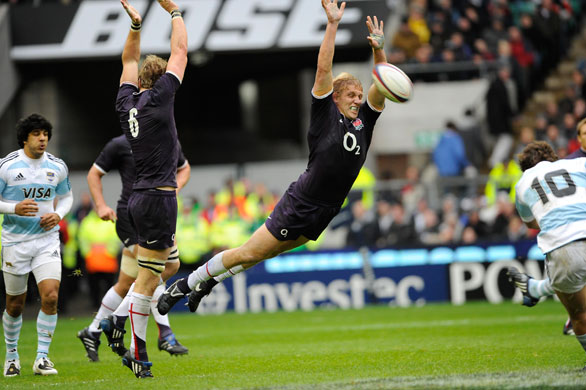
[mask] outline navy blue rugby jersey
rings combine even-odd
[[[135,190],[148,189],[165,186],[176,187],[176,174],[178,155],[178,145],[177,132],[174,117],[174,103],[175,93],[180,85],[180,81],[174,74],[167,72],[159,78],[152,88],[139,93],[137,86],[125,82],[120,86],[116,102],[116,110],[119,114],[122,130],[130,144],[135,164],[137,177],[133,187]]]
[[[104,174],[112,170],[118,170],[121,178],[122,187],[122,191],[118,200],[117,208],[127,208],[128,200],[132,192],[133,185],[136,178],[136,172],[135,165],[130,145],[124,134],[117,137],[112,138],[105,146],[95,161],[94,166]],[[181,168],[188,162],[182,152],[181,145],[178,143],[179,155],[177,165],[177,169]]]
[[[312,95],[312,101],[309,132],[307,136],[310,153],[307,168],[289,189],[303,198],[330,206],[337,206],[341,205],[351,188],[365,160],[372,138],[374,126],[381,112],[374,110],[366,101],[362,104],[357,118],[353,120],[346,118],[338,109],[333,100],[333,92],[328,95],[319,98]]]

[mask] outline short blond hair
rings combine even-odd
[[[148,55],[143,61],[140,68],[138,77],[140,84],[141,88],[145,88],[147,89],[152,88],[158,79],[165,73],[167,65],[167,61],[155,55]]]
[[[360,87],[362,90],[362,85],[359,79],[352,75],[346,72],[342,72],[333,79],[333,91],[338,94],[342,92],[348,85],[354,85]]]

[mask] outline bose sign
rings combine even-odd
[[[190,52],[201,50],[216,52],[264,50],[289,50],[303,48],[318,48],[321,42],[326,19],[319,0],[185,0],[176,2],[182,9],[187,30]],[[71,20],[60,20],[70,24],[61,42],[37,44],[31,42],[13,47],[11,55],[14,60],[31,60],[88,57],[105,57],[118,56],[121,52],[129,30],[129,19],[118,1],[96,1],[82,1]],[[349,1],[337,35],[337,46],[360,45],[367,47],[365,22],[366,15],[376,15],[383,19],[387,17],[389,10],[384,1]],[[144,17],[142,29],[142,51],[146,53],[169,53],[170,17],[161,7],[146,0],[135,0],[131,3]],[[30,25],[17,16],[22,13],[14,11],[12,21],[16,35],[25,27],[30,29]],[[43,19],[57,22],[62,17],[56,11],[54,15],[46,15]],[[42,43],[43,26],[38,26],[36,34],[40,35],[38,41]]]

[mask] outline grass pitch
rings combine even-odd
[[[148,333],[149,356],[153,364],[154,379],[138,380],[108,348],[104,336],[99,350],[101,362],[88,363],[82,344],[76,337],[76,332],[89,324],[90,318],[60,317],[50,356],[59,371],[58,376],[42,377],[32,375],[32,365],[36,349],[36,323],[26,320],[20,338],[21,377],[7,379],[0,376],[0,388],[13,389],[142,389],[372,389],[447,389],[586,388],[586,375],[580,371],[586,360],[584,352],[574,337],[561,335],[566,314],[560,303],[549,300],[529,309],[516,304],[472,303],[457,307],[446,304],[407,308],[369,307],[362,310],[322,310],[310,312],[283,312],[238,315],[233,313],[217,316],[202,316],[191,314],[171,314],[171,323],[179,341],[190,349],[189,356],[172,357],[156,348],[156,326],[151,320]]]

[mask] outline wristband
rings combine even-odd
[[[178,17],[182,17],[182,14],[180,10],[178,9],[176,9],[170,12],[172,20],[173,19]]]
[[[379,47],[373,48],[376,49],[383,49],[384,47],[384,36],[380,34],[378,34],[370,33],[370,37],[378,43]]]
[[[141,23],[138,23],[132,22],[131,26],[131,30],[136,31],[140,31],[141,29]]]

